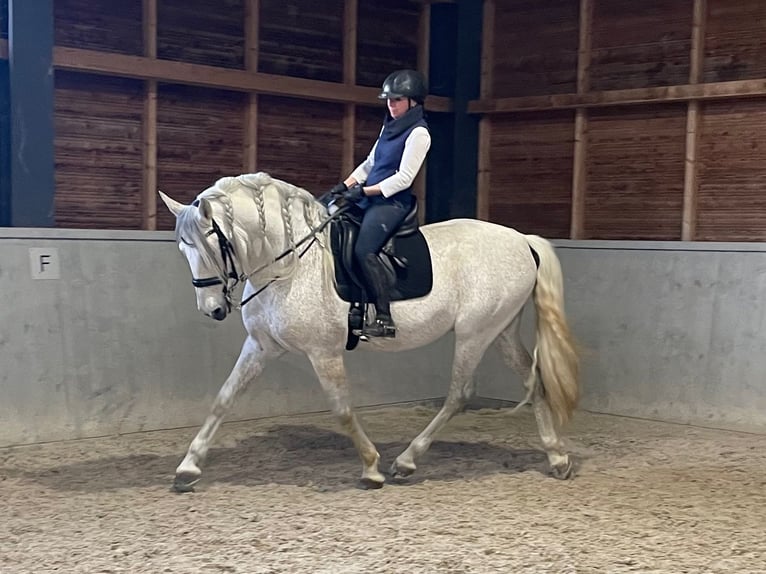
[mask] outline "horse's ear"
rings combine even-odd
[[[167,207],[176,217],[185,206],[179,202],[171,198],[160,190],[157,191],[159,195]]]

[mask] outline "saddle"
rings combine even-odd
[[[417,200],[413,196],[411,207],[403,221],[383,247],[378,255],[383,263],[389,277],[388,284],[392,286],[390,293],[391,302],[422,297],[431,292],[433,282],[431,258],[427,243],[419,229]],[[332,222],[330,231],[332,252],[335,262],[335,284],[339,297],[350,304],[348,317],[349,321],[348,337],[346,349],[353,350],[359,342],[359,334],[366,319],[366,310],[368,302],[363,276],[354,258],[354,247],[365,212],[353,204],[350,208]]]

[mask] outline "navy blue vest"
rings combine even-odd
[[[374,156],[374,165],[367,178],[365,185],[372,186],[377,184],[396,173],[399,169],[407,138],[414,129],[421,126],[428,129],[427,123],[423,116],[423,109],[421,105],[413,108],[396,120],[387,117],[384,127],[378,139]],[[372,196],[368,198],[373,203],[380,203],[396,199],[409,206],[412,195],[412,187],[399,191],[390,198],[380,195]]]

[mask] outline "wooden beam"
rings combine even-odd
[[[417,52],[417,69],[428,77],[430,58],[430,18],[431,12],[430,3],[424,3],[421,7],[418,29]],[[427,198],[426,185],[427,163],[427,158],[414,181],[412,189],[419,203],[419,219],[421,224],[425,223],[425,219]]]
[[[699,101],[690,101],[687,110],[685,153],[684,188],[682,219],[681,239],[685,241],[694,240],[696,234],[698,183],[698,164],[699,128],[701,112]],[[703,80],[704,45],[707,11],[707,0],[694,0],[693,15],[692,38],[690,53],[690,73],[689,78],[690,84],[698,84]]]
[[[703,81],[704,49],[706,28],[707,6],[707,0],[694,0],[692,32],[690,54],[690,71],[689,78],[690,84],[699,84]]]
[[[343,77],[345,85],[354,85],[356,81],[357,48],[358,28],[358,0],[345,0],[343,25],[344,29],[343,60]]]
[[[684,174],[684,187],[681,236],[682,241],[692,241],[696,235],[698,183],[698,164],[697,160],[699,136],[700,102],[694,101],[689,103],[687,112]]]
[[[144,55],[148,58],[157,59],[157,4],[158,0],[143,0],[142,9],[143,35],[143,41]]]
[[[577,94],[586,94],[590,89],[591,42],[592,34],[593,8],[593,0],[580,0],[579,25],[578,53],[577,70]]]
[[[251,92],[334,102],[373,105],[378,103],[377,98],[378,89],[373,87],[353,86],[337,83],[240,70],[228,69],[190,63],[155,59],[138,56],[109,53],[66,47],[54,47],[54,68],[59,69],[105,75],[143,79],[153,79],[163,82],[200,86],[246,92]],[[432,111],[447,112],[452,109],[451,98],[428,96],[428,106]]]
[[[487,117],[482,117],[479,122],[478,149],[477,205],[477,209],[476,218],[482,220],[489,221],[490,209],[491,169],[491,128],[492,130],[491,118]]]
[[[424,75],[428,76],[430,57],[430,19],[431,11],[430,4],[424,4],[421,9],[418,26],[417,55],[417,69],[421,71]]]
[[[259,29],[260,7],[260,0],[245,0],[245,21],[244,25],[245,45],[245,51],[244,55],[245,65],[245,69],[250,72],[257,72],[259,60]]]
[[[343,77],[345,86],[353,86],[356,82],[357,45],[358,29],[358,0],[345,0],[344,13]],[[352,172],[355,166],[355,159],[354,155],[356,132],[356,106],[352,103],[348,103],[345,107],[342,130],[342,147],[341,170],[342,174],[338,178],[345,178]]]
[[[483,10],[481,57],[480,66],[481,66],[480,77],[480,96],[482,100],[490,98],[492,93],[494,54],[495,47],[494,40],[495,0],[485,0]]]
[[[146,230],[155,230],[157,225],[157,200],[158,178],[157,155],[157,84],[156,80],[149,80],[145,87],[143,114],[142,118],[143,134],[143,196],[142,201],[143,207],[142,228]]]
[[[135,56],[64,47],[54,47],[53,64],[55,69],[69,70],[110,76],[134,78],[186,85],[193,85],[247,92],[263,93],[316,100],[367,105],[377,104],[377,88],[358,86],[348,86],[344,84],[222,68]],[[430,95],[427,99],[427,107],[434,112],[449,112],[453,110],[452,98]],[[8,59],[8,41],[0,38],[0,59]]]
[[[542,96],[530,96],[507,98],[474,100],[468,104],[468,113],[512,113],[572,109],[580,107],[593,108],[646,104],[658,104],[698,100],[700,101],[760,97],[766,96],[766,79],[752,79],[746,80],[631,89],[590,92],[582,94],[561,94]]]
[[[258,106],[258,95],[251,93],[248,96],[248,101],[246,105],[245,114],[243,162],[243,169],[245,173],[255,173],[258,169],[258,115],[259,111]]]
[[[476,218],[483,220],[489,220],[490,208],[491,168],[491,117],[485,116],[480,119],[478,139],[477,209]],[[480,84],[480,97],[484,99],[491,98],[493,78],[495,0],[485,0],[483,7]]]
[[[258,94],[250,92],[248,96],[248,100],[245,112],[243,170],[247,173],[257,172],[258,154]],[[260,0],[245,0],[245,69],[251,73],[257,73],[259,60],[259,28]]]
[[[577,108],[575,116],[571,206],[570,239],[580,239],[584,238],[585,218],[585,199],[587,187],[587,148],[588,114],[586,108]],[[593,5],[592,0],[580,0],[577,75],[577,91],[579,95],[587,93],[590,88],[591,39],[592,35]]]
[[[577,109],[575,116],[572,182],[572,190],[570,232],[570,239],[584,239],[585,231],[585,199],[587,187],[587,147],[588,117],[585,109]]]
[[[142,122],[143,167],[142,204],[142,228],[146,230],[157,230],[157,192],[158,186],[157,163],[157,80],[146,80],[145,86]],[[144,55],[148,58],[157,58],[157,0],[143,0],[142,9]]]

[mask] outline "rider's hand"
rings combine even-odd
[[[329,192],[331,196],[335,197],[344,195],[344,194],[348,189],[347,185],[343,182],[337,184],[332,188],[331,188]]]
[[[352,186],[345,192],[343,196],[347,201],[356,203],[367,195],[364,193],[362,184],[357,183]]]

